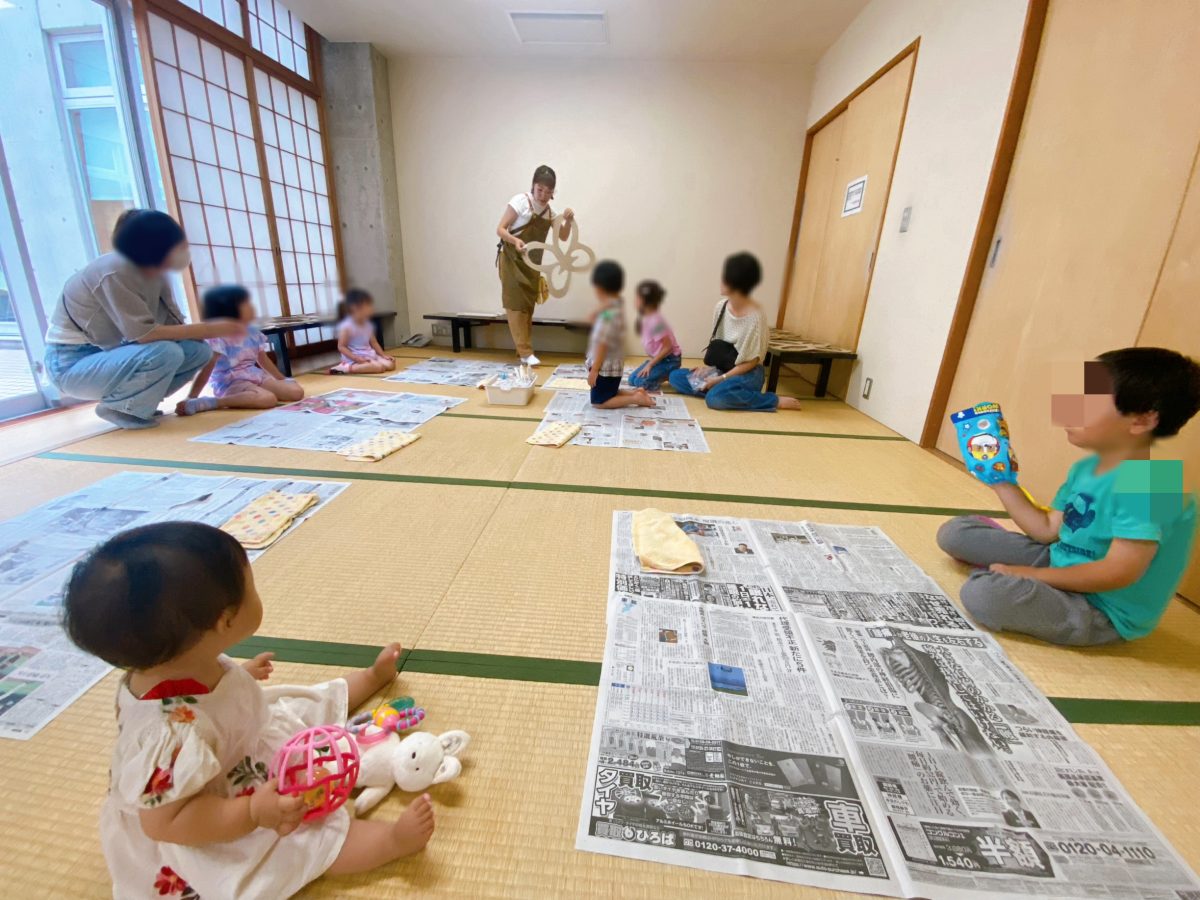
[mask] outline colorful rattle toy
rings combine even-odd
[[[270,776],[278,778],[278,791],[283,794],[300,795],[308,808],[303,821],[309,821],[326,816],[343,805],[357,783],[360,767],[360,758],[357,744],[350,732],[340,726],[330,725],[310,728],[300,732],[284,744],[276,754],[270,767]]]
[[[950,418],[957,436],[960,450],[968,471],[975,477],[986,484],[1017,483],[1018,463],[1010,445],[1008,428],[999,405],[993,402],[977,404],[971,408],[954,413]]]
[[[347,728],[360,746],[365,748],[382,740],[389,735],[405,731],[418,726],[425,718],[425,710],[416,706],[412,697],[401,697],[370,711],[357,714],[348,721]]]

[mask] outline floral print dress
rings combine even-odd
[[[226,673],[210,693],[197,682],[165,682],[138,699],[123,679],[117,697],[118,735],[113,755],[110,790],[101,814],[101,839],[117,898],[196,900],[203,898],[279,898],[291,895],[326,871],[339,853],[350,825],[345,807],[284,837],[262,827],[237,840],[195,847],[151,841],[140,828],[139,811],[203,793],[229,798],[250,794],[267,780],[267,768],[276,750],[295,733],[314,725],[344,722],[347,715],[347,685],[342,679],[309,687],[263,686],[231,659],[220,658]]]

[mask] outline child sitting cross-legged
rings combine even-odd
[[[985,519],[963,516],[945,523],[938,532],[938,546],[956,559],[978,567],[960,591],[963,605],[979,623],[992,630],[1024,633],[1052,643],[1081,646],[1113,643],[1148,636],[1162,617],[1186,568],[1196,525],[1196,503],[1183,489],[1182,466],[1178,461],[1150,459],[1154,439],[1173,435],[1200,410],[1200,366],[1185,356],[1166,349],[1139,347],[1107,352],[1084,364],[1084,393],[1052,396],[1056,423],[1064,425],[1068,442],[1091,453],[1074,464],[1047,511],[1035,505],[1015,483],[991,485],[1023,534],[1004,529]]]
[[[273,671],[269,652],[238,665],[224,651],[253,634],[262,620],[262,606],[244,549],[230,534],[200,523],[168,522],[133,529],[108,540],[75,567],[64,596],[64,625],[71,639],[83,649],[126,671],[118,687],[116,741],[111,762],[109,793],[101,812],[100,837],[117,898],[157,898],[164,895],[247,900],[288,897],[321,875],[363,872],[422,850],[434,830],[434,813],[428,794],[418,797],[395,822],[352,819],[345,807],[302,825],[305,803],[300,796],[280,794],[267,768],[277,750],[295,734],[311,726],[345,722],[348,712],[388,685],[395,676],[400,644],[385,646],[373,665],[317,686],[260,686]]]
[[[247,324],[244,337],[210,338],[207,342],[214,352],[211,359],[195,377],[188,398],[178,403],[175,410],[177,415],[186,416],[215,409],[269,409],[281,402],[293,402],[304,398],[303,388],[294,380],[283,376],[267,353],[267,342],[262,332],[251,324],[257,315],[247,288],[237,285],[211,287],[203,296],[204,320],[237,320]],[[200,393],[211,382],[213,397],[201,397]]]
[[[657,404],[645,389],[623,390],[620,386],[624,371],[625,324],[621,294],[624,284],[624,272],[618,263],[605,259],[596,265],[592,274],[592,281],[599,304],[590,334],[586,360],[591,404],[599,408],[609,409],[633,406],[652,407]]]

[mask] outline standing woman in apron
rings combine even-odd
[[[532,321],[540,290],[540,274],[528,265],[522,256],[527,242],[543,242],[549,233],[554,215],[548,204],[553,199],[556,182],[555,171],[548,166],[542,165],[535,170],[530,192],[515,195],[509,202],[496,229],[500,242],[497,247],[497,262],[502,288],[502,301],[517,354],[525,365],[536,366],[540,361],[533,353],[531,341]],[[564,213],[564,221],[559,231],[560,241],[568,238],[574,213],[569,207]],[[542,251],[534,250],[529,254],[535,262],[540,264]]]

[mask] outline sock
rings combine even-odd
[[[214,397],[198,397],[186,399],[182,404],[180,414],[186,416],[192,415],[203,412],[214,410],[218,408],[218,400]]]
[[[99,417],[123,429],[130,430],[136,430],[156,427],[160,423],[155,419],[145,419],[98,404],[95,411]]]

